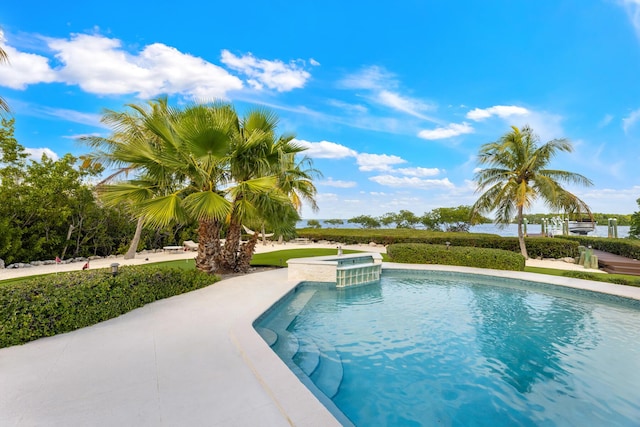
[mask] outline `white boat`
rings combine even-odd
[[[569,232],[582,235],[586,235],[591,232],[593,232],[596,228],[596,222],[591,220],[580,220],[578,221],[569,221],[568,226]]]

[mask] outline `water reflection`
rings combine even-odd
[[[477,340],[482,354],[486,359],[491,370],[497,373],[509,384],[522,393],[529,393],[536,382],[554,380],[562,383],[561,377],[566,374],[566,356],[574,352],[584,351],[594,346],[599,339],[594,324],[592,310],[583,305],[574,304],[571,300],[552,297],[517,289],[497,289],[491,286],[473,286],[474,301],[477,312]]]

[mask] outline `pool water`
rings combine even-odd
[[[255,327],[287,364],[343,422],[363,426],[640,426],[640,304],[620,298],[527,282],[464,274],[408,272],[384,272],[380,283],[344,290],[321,284],[302,285],[257,321]]]

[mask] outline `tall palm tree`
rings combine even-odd
[[[268,109],[257,108],[250,111],[240,120],[232,141],[229,163],[230,178],[239,185],[234,192],[225,243],[223,263],[228,271],[246,271],[249,267],[249,261],[254,251],[259,234],[255,234],[249,241],[241,244],[242,224],[258,224],[261,228],[268,220],[269,212],[286,209],[286,205],[295,204],[290,196],[294,193],[282,186],[282,177],[290,163],[290,157],[303,150],[290,143],[294,136],[276,136],[278,117]],[[253,193],[241,183],[255,179],[268,180],[272,183],[272,189],[267,193]]]
[[[129,175],[142,166],[122,161],[117,155],[120,146],[127,145],[131,140],[148,138],[150,142],[158,143],[157,138],[144,126],[144,120],[153,115],[167,114],[168,108],[168,102],[166,97],[161,97],[144,105],[128,104],[129,110],[122,112],[107,109],[103,112],[102,123],[110,127],[113,132],[108,138],[93,136],[81,137],[80,141],[96,149],[93,153],[82,156],[84,168],[97,165],[116,168],[115,172],[109,175],[96,185],[97,190],[103,185],[113,181],[124,175]],[[124,256],[125,259],[134,259],[139,244],[144,224],[144,217],[138,215],[136,229],[128,250]]]
[[[300,212],[303,200],[307,202],[314,211],[318,209],[315,199],[316,189],[312,181],[314,177],[322,175],[319,171],[312,167],[312,161],[304,156],[299,162],[295,156],[306,149],[291,143],[292,136],[281,137],[273,148],[278,155],[278,161],[271,166],[277,177],[277,190],[279,194],[274,198],[272,194],[255,196],[253,203],[259,213],[259,217],[248,224],[261,228],[263,236],[267,225],[276,234],[280,236],[293,234],[295,230],[295,224],[300,218]],[[250,240],[241,246],[238,255],[237,270],[242,271],[247,271],[256,246],[259,234],[255,232]]]
[[[199,244],[196,266],[203,271],[212,272],[218,269],[215,262],[220,251],[220,231],[230,208],[226,193],[235,187],[229,183],[226,168],[230,140],[236,119],[235,111],[227,104],[191,105],[182,110],[168,108],[158,114],[150,114],[143,118],[143,126],[155,137],[151,138],[146,135],[131,138],[126,144],[118,145],[112,154],[115,158],[145,172],[142,177],[128,182],[103,186],[103,199],[113,202],[125,200],[133,201],[136,214],[144,218],[146,224],[161,228],[172,222],[185,222],[192,218],[198,221]],[[262,183],[248,182],[247,187],[259,187]]]
[[[0,116],[2,113],[2,111],[9,113],[10,109],[4,98],[0,97]],[[5,63],[9,64],[9,61],[8,56],[4,50],[0,47],[0,64]]]
[[[558,212],[591,214],[588,205],[576,196],[562,187],[560,183],[569,183],[589,186],[593,183],[581,174],[547,168],[553,157],[559,152],[571,152],[573,148],[567,139],[555,139],[539,146],[539,139],[528,125],[521,130],[512,125],[512,130],[504,135],[497,141],[485,144],[479,150],[479,164],[489,166],[477,172],[475,178],[478,187],[477,192],[484,192],[471,208],[474,216],[495,211],[495,223],[508,225],[515,216],[518,223],[518,235],[521,252],[524,257],[528,258],[523,232],[523,211],[530,208],[534,200],[541,199],[551,209]]]

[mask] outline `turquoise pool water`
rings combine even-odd
[[[640,304],[625,299],[526,282],[462,274],[427,272],[384,272],[380,283],[340,291],[323,284],[302,285],[255,323],[256,329],[299,377],[346,425],[349,421],[358,426],[637,426],[640,419]]]

